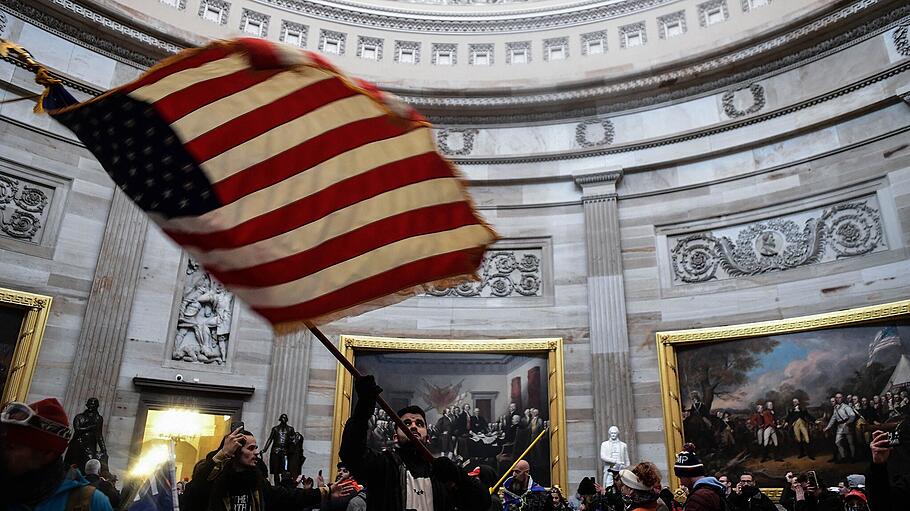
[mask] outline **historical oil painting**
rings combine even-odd
[[[894,428],[910,414],[910,323],[904,317],[892,321],[710,342],[681,344],[675,350],[684,441],[695,444],[709,474],[751,472],[760,486],[780,486],[787,471],[817,470],[822,485],[835,486],[849,474],[865,472],[870,459],[869,442],[874,429]]]
[[[558,385],[552,385],[550,370],[553,357],[549,351],[453,352],[389,351],[372,349],[357,349],[354,353],[354,363],[361,372],[374,375],[390,405],[397,410],[410,405],[417,405],[426,411],[431,450],[469,468],[485,464],[495,468],[499,474],[505,473],[539,435],[540,439],[525,458],[530,462],[532,479],[546,487],[555,483],[551,471],[551,431],[554,418],[557,424],[560,419],[551,407],[551,396],[558,394]],[[378,406],[372,419],[369,443],[374,450],[394,448],[394,424]]]

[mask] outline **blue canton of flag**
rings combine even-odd
[[[128,511],[179,511],[175,487],[176,474],[173,461],[165,462],[143,482],[133,502],[129,506]]]

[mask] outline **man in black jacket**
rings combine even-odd
[[[256,440],[250,432],[237,428],[224,438],[218,450],[210,453],[194,467],[192,480],[186,485],[181,506],[189,511],[298,511],[304,508],[318,507],[333,497],[339,498],[354,492],[350,483],[340,483],[331,488],[327,486],[316,489],[291,489],[279,486],[273,487],[259,468],[258,447]]]
[[[488,509],[491,502],[489,492],[477,481],[446,457],[437,457],[431,462],[425,460],[403,431],[396,429],[397,448],[377,453],[367,447],[366,438],[369,419],[376,405],[376,400],[381,390],[372,376],[368,375],[354,381],[358,399],[351,416],[345,425],[339,454],[342,461],[350,470],[355,479],[368,488],[367,511],[452,511],[456,509],[467,511],[479,511]],[[425,413],[419,407],[409,406],[398,413],[415,437],[426,445],[428,439]]]
[[[872,455],[872,462],[866,474],[866,494],[868,498],[868,503],[870,511],[887,511],[906,510],[910,499],[910,471],[902,470],[898,466],[888,467],[893,448],[892,438],[910,430],[905,428],[902,423],[890,437],[888,432],[878,431],[873,432],[870,447]],[[897,445],[903,445],[906,440],[901,437]],[[907,459],[905,450],[903,459]]]

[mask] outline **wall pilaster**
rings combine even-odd
[[[64,399],[64,405],[70,417],[83,410],[86,399],[96,397],[100,402],[100,412],[104,418],[110,417],[114,404],[129,320],[138,280],[148,225],[148,218],[118,187],[114,192],[93,281],[81,327],[75,358]]]
[[[600,442],[607,439],[609,426],[619,426],[622,440],[627,443],[630,457],[633,463],[637,460],[629,346],[616,188],[623,175],[621,167],[575,174],[575,181],[582,189],[582,200],[585,221],[589,323],[592,357],[592,389],[593,393],[596,451],[599,455]]]

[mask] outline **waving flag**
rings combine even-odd
[[[258,39],[237,39],[183,52],[155,67],[135,81],[78,105],[56,84],[43,100],[44,109],[78,135],[124,192],[213,275],[274,325],[291,325],[301,321],[319,323],[397,301],[427,283],[447,284],[457,277],[475,273],[486,247],[497,238],[475,211],[455,168],[437,153],[429,124],[411,109],[367,83],[349,80],[316,55]]]
[[[179,511],[178,498],[175,484],[176,476],[176,469],[173,457],[169,454],[167,458],[142,479],[134,498],[128,507],[128,511]]]

